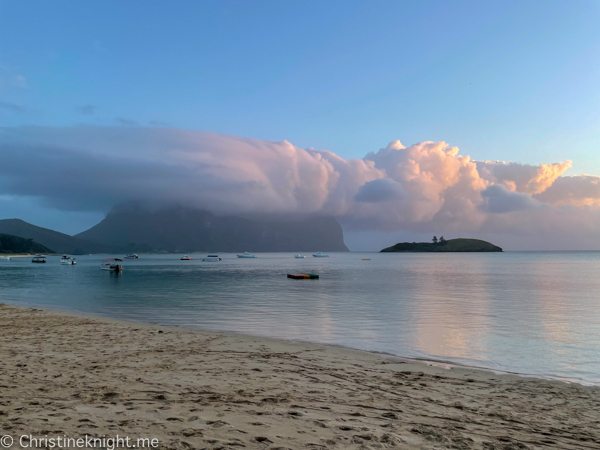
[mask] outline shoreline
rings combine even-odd
[[[599,420],[600,387],[499,373],[463,366],[441,367],[421,361],[334,346],[138,323],[84,314],[0,304],[0,381],[3,396],[0,408],[0,426],[7,434],[64,435],[68,437],[114,435],[159,439],[161,448],[183,449],[196,448],[456,448],[497,449],[538,448],[597,448],[600,444]]]
[[[359,352],[363,352],[374,355],[379,355],[385,358],[398,359],[420,363],[447,369],[452,367],[483,371],[495,375],[510,375],[528,379],[535,379],[560,382],[569,384],[573,383],[584,386],[593,387],[600,387],[600,382],[596,383],[577,379],[548,375],[526,373],[461,363],[449,360],[399,355],[383,351],[362,349],[334,343],[325,343],[314,341],[246,334],[227,330],[207,330],[200,328],[190,328],[171,325],[162,325],[158,323],[119,319],[106,315],[83,312],[75,310],[47,308],[36,303],[24,304],[0,303],[0,307],[4,305],[17,308],[36,309],[49,313],[63,314],[88,319],[97,319],[118,324],[155,327],[160,327],[164,329],[183,330],[202,333],[211,333],[279,341],[283,343],[292,343],[305,344],[344,349]]]

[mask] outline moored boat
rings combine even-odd
[[[139,259],[139,256],[136,254],[129,254],[125,256],[124,259]]]
[[[123,271],[123,260],[122,260],[118,258],[110,258],[103,260],[103,261],[101,265],[102,270],[108,271],[119,272]]]
[[[188,256],[189,255],[185,255],[181,257],[180,260],[185,261],[192,260],[194,259]]]
[[[2,256],[1,258],[0,256],[0,261],[10,261],[11,259],[10,257],[6,256]]]
[[[318,253],[313,254],[313,257],[328,257],[330,256],[321,252],[316,252]]]
[[[306,258],[306,256],[299,254],[295,255],[295,258],[298,259],[302,259]]]
[[[64,265],[76,265],[76,259],[67,255],[63,255],[61,259],[61,264]]]
[[[311,273],[307,274],[301,273],[297,273],[299,274],[287,274],[287,278],[298,279],[319,279],[319,275],[317,274]]]
[[[47,257],[38,255],[39,256],[34,256],[32,259],[32,263],[46,263],[46,258]]]
[[[207,257],[203,258],[202,261],[207,262],[216,262],[221,261],[221,258],[217,255],[207,255]]]
[[[237,254],[237,257],[240,258],[257,258],[256,256],[249,252],[246,252],[242,254]]]

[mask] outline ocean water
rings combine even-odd
[[[16,258],[9,262],[0,261],[0,302],[83,312],[115,318],[167,325],[325,343],[404,356],[444,361],[498,370],[600,384],[600,252],[507,252],[459,254],[331,253],[329,258],[295,259],[291,253],[257,253],[258,259],[239,259],[233,254],[221,254],[223,261],[216,263],[201,262],[202,255],[192,255],[195,261],[179,261],[180,255],[141,255],[139,260],[125,260],[125,271],[119,274],[102,271],[99,264],[106,256],[79,256],[77,266],[62,266],[59,257],[49,257],[46,265],[32,264],[30,258]],[[286,273],[313,272],[321,275],[319,280],[295,280],[286,278]]]

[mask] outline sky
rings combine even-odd
[[[251,206],[258,211],[334,214],[342,224],[351,249],[376,249],[397,239],[427,236],[432,232],[487,237],[508,248],[557,248],[556,237],[574,233],[559,248],[584,248],[599,232],[597,178],[582,175],[600,175],[600,1],[535,1],[445,2],[439,1],[175,2],[144,1],[28,2],[0,1],[0,218],[16,217],[70,234],[82,231],[97,223],[115,203],[144,197],[151,190],[154,196],[227,212]],[[126,195],[116,195],[108,180],[126,176]],[[230,193],[224,196],[203,194],[225,185]],[[187,192],[181,180],[192,180],[198,191]],[[548,223],[543,234],[535,231],[540,219]]]

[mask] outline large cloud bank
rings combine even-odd
[[[258,212],[290,214],[324,214],[338,217],[348,231],[361,230],[432,232],[492,232],[528,234],[577,232],[597,233],[600,228],[600,176],[563,176],[571,161],[535,166],[494,161],[473,161],[444,142],[424,142],[406,147],[397,140],[361,159],[344,159],[329,151],[297,148],[287,141],[275,142],[204,132],[173,129],[105,127],[50,128],[25,127],[0,129],[0,195],[38,197],[48,206],[71,211],[107,211],[117,204],[130,201],[174,202],[222,213]]]

